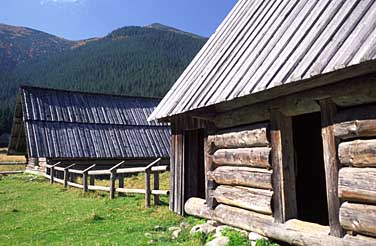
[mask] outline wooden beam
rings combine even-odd
[[[214,197],[213,193],[217,185],[213,178],[208,176],[215,168],[212,155],[215,149],[214,148],[213,142],[209,141],[207,136],[204,140],[204,149],[205,161],[204,159],[205,165],[205,186],[206,194],[205,194],[207,206],[212,209],[216,208],[217,203]]]
[[[216,151],[213,155],[213,162],[217,165],[232,165],[245,166],[265,168],[269,168],[271,167],[269,159],[271,148],[267,147],[258,147],[254,148],[247,148],[225,149],[220,149]]]
[[[328,99],[320,100],[322,128],[323,149],[325,168],[328,208],[330,231],[332,236],[340,237],[344,235],[344,233],[339,221],[340,200],[338,196],[338,174],[340,167],[340,163],[337,157],[337,146],[336,139],[334,133],[334,120],[336,115],[337,109],[335,105],[332,100]]]
[[[154,186],[154,190],[159,190],[159,174],[160,173],[156,172],[154,174],[154,180],[153,178]],[[158,194],[154,194],[154,203],[155,205],[159,205],[160,203],[160,199]]]
[[[213,211],[206,206],[205,200],[197,198],[190,198],[185,205],[185,210],[187,214],[198,217],[217,221],[221,223],[245,230],[255,232],[269,238],[288,243],[292,245],[327,246],[352,246],[356,245],[369,246],[374,246],[374,240],[362,239],[362,244],[359,244],[359,240],[352,237],[343,238],[339,238],[328,235],[329,229],[319,225],[295,220],[290,220],[283,224],[273,222],[273,218],[271,216],[265,215],[242,209],[221,204],[217,206]]]
[[[296,186],[295,184],[294,155],[292,125],[291,117],[286,116],[279,112],[273,110],[271,113],[271,133],[270,131],[272,149],[271,154],[273,173],[272,179],[273,187],[273,208],[275,221],[279,223],[283,223],[289,219],[297,217]]]
[[[342,165],[357,167],[376,167],[376,139],[371,139],[369,140],[357,140],[349,142],[344,142],[339,145],[338,149],[338,153],[339,159]]]
[[[150,169],[146,169],[148,170],[145,170],[145,206],[146,208],[150,207],[151,203],[151,195],[150,178]]]
[[[339,196],[342,200],[358,202],[361,202],[369,204],[376,204],[376,168],[352,168],[346,167],[340,169],[339,174]]]
[[[372,205],[358,204],[345,202],[341,207],[340,212],[340,221],[342,226],[347,230],[366,235],[376,237],[376,206]]]

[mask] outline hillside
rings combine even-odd
[[[128,95],[163,96],[183,71],[207,40],[202,37],[159,24],[153,24],[145,27],[126,27],[115,30],[104,37],[78,41],[69,41],[41,32],[25,28],[16,27],[11,31],[1,31],[0,43],[4,44],[0,48],[0,54],[8,54],[1,56],[0,66],[8,69],[0,69],[0,98],[4,103],[0,110],[0,133],[9,132],[13,111],[15,95],[20,84],[26,84],[56,88],[95,92],[101,92]],[[7,49],[1,48],[5,46],[9,47],[11,43],[18,48]],[[18,29],[27,30],[18,36]],[[7,26],[8,30],[13,28]],[[2,64],[10,64],[6,66]]]

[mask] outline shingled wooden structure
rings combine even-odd
[[[169,164],[170,136],[170,127],[167,123],[148,122],[147,118],[159,103],[160,99],[152,98],[119,96],[48,89],[24,86],[20,88],[18,96],[11,138],[7,154],[14,155],[26,155],[29,161],[29,168],[44,171],[47,162],[53,164],[57,162],[67,165],[73,163],[83,166],[91,166],[94,162],[98,166],[111,166],[125,160],[127,166],[134,165],[141,166],[146,165],[158,158],[162,158],[161,163]]]
[[[158,106],[149,119],[171,122],[172,132],[170,209],[180,214],[184,213],[215,220],[295,245],[376,245],[376,35],[376,2],[372,0],[313,0],[291,0],[271,1],[239,0],[234,8]]]

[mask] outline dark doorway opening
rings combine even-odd
[[[325,225],[329,225],[328,216],[328,209],[326,191],[325,170],[323,156],[323,150],[321,132],[321,113],[313,113],[304,115],[293,117],[293,128],[295,156],[296,194],[297,198],[298,218],[300,220]]]
[[[184,200],[186,201],[192,197],[197,197],[205,199],[205,182],[204,145],[204,130],[200,129],[187,131],[185,133],[184,166]]]

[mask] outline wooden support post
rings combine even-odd
[[[159,172],[154,172],[154,190],[159,190]],[[154,197],[154,203],[155,205],[159,205],[160,201],[159,195],[155,194]]]
[[[274,218],[277,223],[283,223],[290,219],[297,217],[297,211],[296,192],[295,181],[294,158],[293,136],[292,129],[292,122],[291,117],[288,117],[277,111],[272,111],[271,114],[271,135],[270,133],[272,148],[271,154],[272,156],[272,161],[273,175],[272,179],[274,196],[273,194]]]
[[[217,201],[215,199],[213,194],[215,189],[217,186],[216,182],[211,178],[208,177],[208,174],[214,170],[213,160],[212,153],[213,151],[212,144],[208,139],[210,138],[205,138],[204,142],[205,162],[205,167],[206,191],[206,201],[207,205],[210,209],[214,209],[217,205]]]
[[[90,177],[89,175],[89,184],[90,186],[94,186],[95,184],[95,176],[91,175]]]
[[[118,187],[120,188],[124,188],[124,174],[118,174]],[[120,193],[122,192],[118,193],[119,198],[120,197],[123,197],[124,195],[124,193]]]
[[[55,167],[61,164],[61,162],[59,162],[51,166],[50,171],[50,184],[53,184],[54,183],[54,179]]]
[[[340,224],[339,220],[340,200],[338,196],[338,175],[340,167],[340,163],[337,157],[337,146],[336,139],[334,133],[334,119],[337,112],[336,106],[331,99],[324,99],[320,101],[321,110],[322,130],[323,150],[325,167],[326,179],[327,196],[330,230],[330,234],[333,236],[339,237],[343,236],[344,232]]]
[[[96,166],[96,164],[93,164],[93,165],[84,170],[83,171],[83,192],[86,192],[84,193],[88,192],[88,172]]]
[[[116,192],[115,185],[116,175],[116,171],[112,171],[114,172],[111,172],[110,177],[110,199],[114,199],[115,195],[115,190]]]
[[[84,172],[83,175],[83,192],[86,192],[84,193],[88,192],[88,174]]]
[[[73,164],[69,165],[70,166],[64,168],[64,188],[67,188],[68,187],[69,173],[69,168],[71,168],[75,166],[75,164]]]
[[[150,199],[151,201],[151,197],[150,180],[150,169],[146,169],[145,172],[145,207],[150,207],[151,202]]]
[[[117,169],[122,166],[125,162],[126,161],[122,161],[114,166],[109,170],[110,172],[110,199],[114,199],[115,198],[115,194],[116,190],[115,184],[117,173]]]

